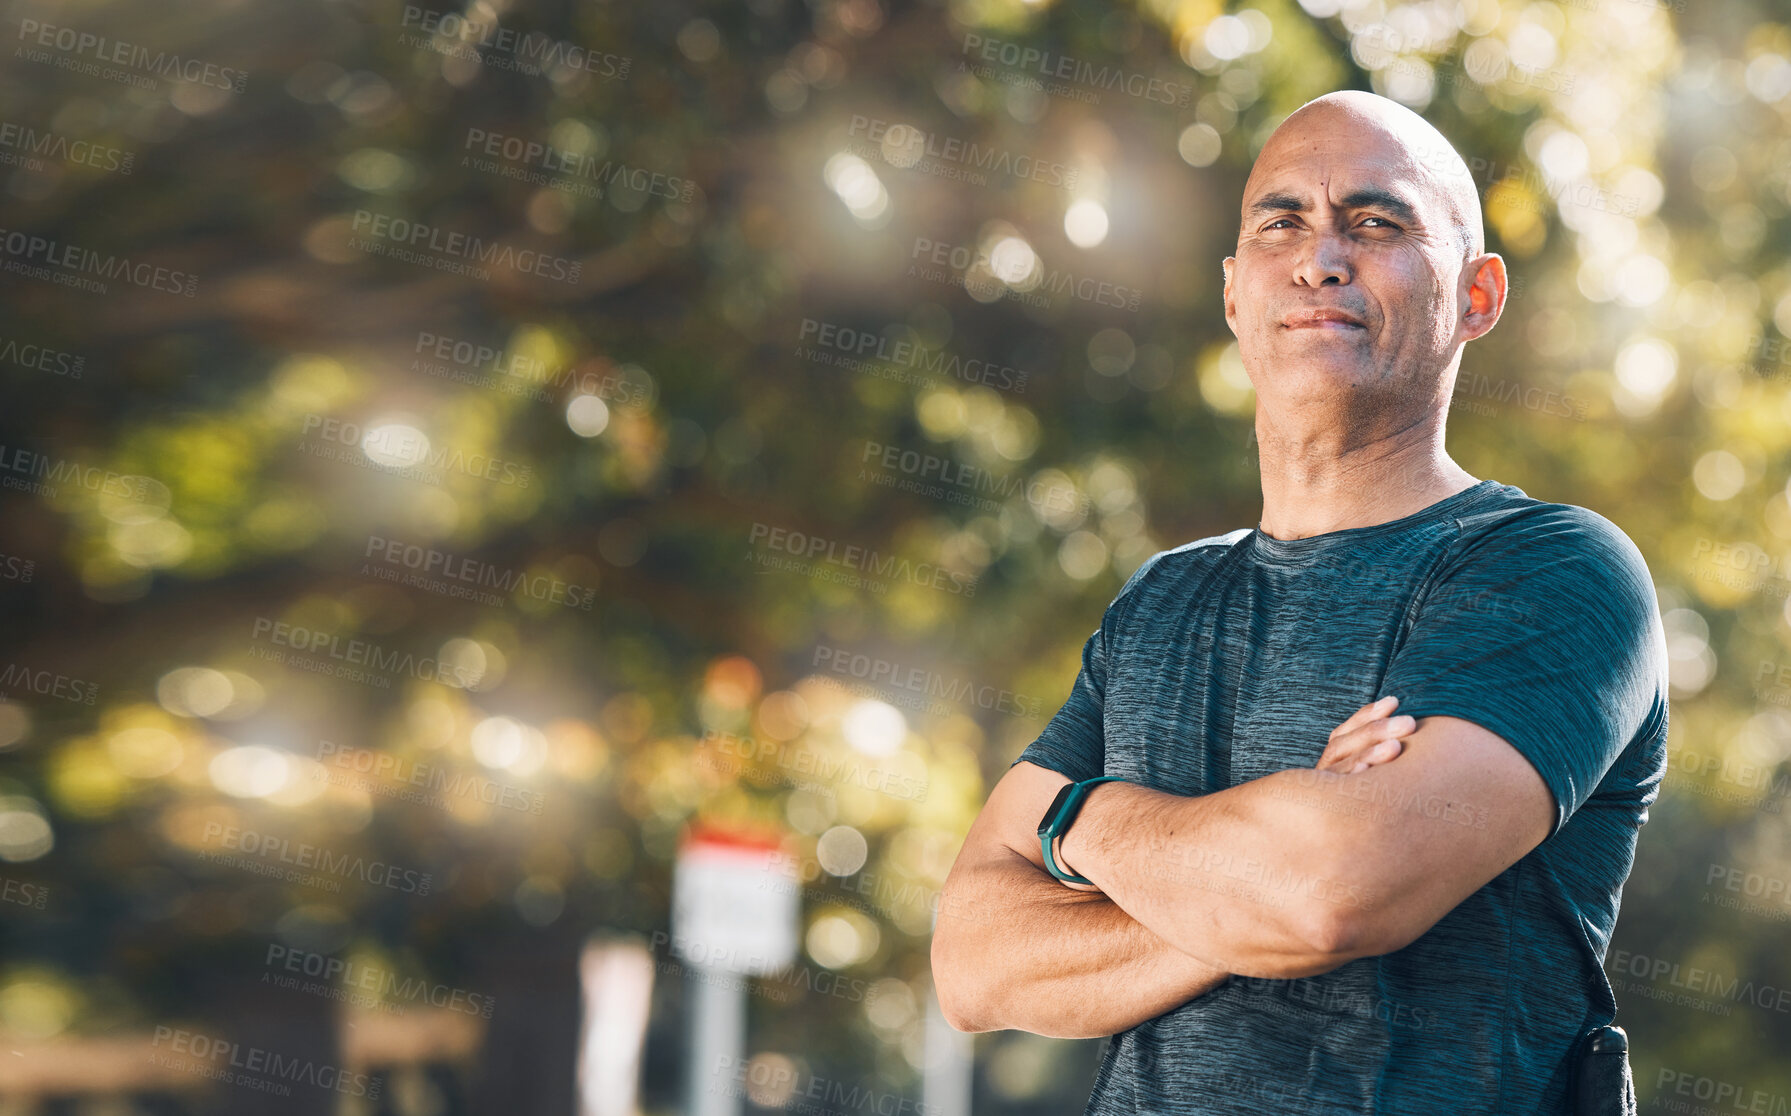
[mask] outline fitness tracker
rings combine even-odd
[[[1097,784],[1110,781],[1124,781],[1115,776],[1103,776],[1066,784],[1061,788],[1042,818],[1038,830],[1044,864],[1048,872],[1061,881],[1092,886],[1092,881],[1060,868],[1052,847],[1067,831],[1077,815],[1089,791]]]

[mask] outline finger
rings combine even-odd
[[[1415,731],[1415,719],[1407,714],[1370,722],[1338,738],[1334,743],[1340,752],[1348,752],[1364,750],[1384,740],[1401,737]]]
[[[1389,695],[1360,708],[1329,733],[1326,747],[1317,766],[1322,767],[1351,751],[1353,747],[1351,734],[1373,723],[1373,719],[1389,713],[1398,702],[1398,697]]]
[[[1390,761],[1402,753],[1404,745],[1400,740],[1386,740],[1366,749],[1342,755],[1322,767],[1323,769],[1353,771],[1359,768],[1373,766]]]
[[[1352,758],[1361,759],[1369,749],[1389,740],[1396,740],[1415,731],[1415,718],[1402,715],[1369,723],[1333,741],[1325,750],[1317,766],[1322,768],[1333,766],[1342,761]]]
[[[1355,774],[1392,760],[1402,753],[1404,746],[1403,741],[1395,739],[1386,741],[1374,746],[1355,758],[1355,762],[1346,769],[1345,774]]]
[[[1351,730],[1370,720],[1386,716],[1396,707],[1399,701],[1398,697],[1389,695],[1361,707],[1330,733],[1330,738],[1334,739],[1340,734]]]
[[[1417,719],[1401,715],[1401,717],[1389,717],[1382,720],[1371,720],[1366,724],[1342,734],[1326,745],[1322,762],[1337,760],[1343,756],[1351,756],[1391,738],[1409,735],[1417,726]]]
[[[1382,742],[1368,750],[1362,757],[1363,762],[1371,766],[1388,762],[1402,754],[1405,746],[1404,741],[1400,739],[1391,739]]]

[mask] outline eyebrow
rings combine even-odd
[[[1347,209],[1371,208],[1383,210],[1404,223],[1413,225],[1418,224],[1417,215],[1412,205],[1393,192],[1379,187],[1364,187],[1355,190],[1340,199],[1340,208]],[[1302,197],[1284,191],[1275,191],[1263,195],[1249,207],[1248,214],[1255,219],[1275,213],[1301,213],[1312,209],[1311,203]]]

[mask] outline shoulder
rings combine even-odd
[[[1138,596],[1136,591],[1149,582],[1153,587],[1190,570],[1207,568],[1227,550],[1250,534],[1252,528],[1240,528],[1229,532],[1196,540],[1154,553],[1142,563],[1128,578],[1115,598],[1115,606],[1129,595]]]
[[[1634,541],[1616,524],[1597,511],[1578,505],[1537,500],[1508,485],[1500,498],[1483,502],[1458,518],[1458,535],[1453,548],[1457,561],[1496,560],[1549,564],[1566,563],[1565,573],[1594,568],[1651,586],[1651,579],[1645,561]]]
[[[1535,606],[1620,615],[1640,626],[1652,626],[1658,613],[1657,595],[1647,563],[1631,537],[1602,513],[1577,505],[1536,500],[1507,485],[1503,491],[1457,518],[1458,533],[1440,572],[1440,581],[1530,602]]]

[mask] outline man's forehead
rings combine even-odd
[[[1438,185],[1408,140],[1385,128],[1338,113],[1325,113],[1323,131],[1307,127],[1295,129],[1291,120],[1271,138],[1252,169],[1242,200],[1242,211],[1247,214],[1265,199],[1300,199],[1310,205],[1322,199],[1335,205],[1348,197],[1391,196],[1418,213],[1427,208]]]
[[[1252,188],[1265,179],[1299,181],[1311,185],[1322,179],[1371,175],[1383,179],[1398,178],[1409,182],[1417,180],[1422,164],[1410,147],[1383,132],[1352,130],[1320,135],[1305,134],[1283,138],[1279,135],[1271,139],[1254,164],[1250,177]]]
[[[1371,204],[1378,200],[1397,202],[1414,211],[1423,211],[1429,195],[1422,177],[1408,169],[1388,167],[1352,167],[1330,166],[1313,169],[1310,173],[1276,174],[1250,183],[1242,199],[1243,211],[1247,214],[1254,209],[1290,209],[1289,202],[1299,201],[1303,208],[1323,202],[1334,205],[1345,204],[1352,199],[1358,204]]]

